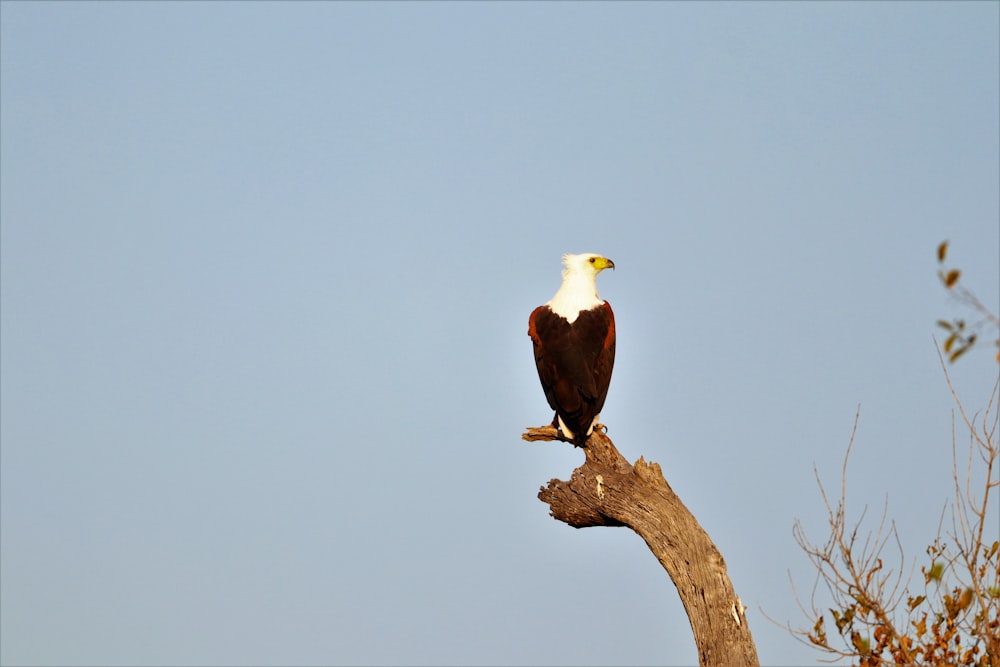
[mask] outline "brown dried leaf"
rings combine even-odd
[[[943,262],[945,259],[948,247],[949,241],[944,241],[937,247],[937,256],[939,262]]]
[[[967,608],[971,603],[973,598],[973,590],[970,588],[966,588],[962,593],[958,601],[958,610],[963,610]]]
[[[915,627],[918,639],[924,635],[927,631],[926,624],[926,619],[927,617],[926,612],[921,619],[917,622]]]
[[[963,354],[969,349],[971,345],[967,344],[955,350],[949,357],[949,361],[953,363]]]
[[[961,273],[958,269],[951,269],[946,275],[944,279],[944,283],[946,288],[951,289],[958,281],[960,277]]]
[[[815,645],[824,647],[827,646],[827,639],[824,624],[824,618],[821,614],[814,625],[813,632],[809,633],[809,638]]]

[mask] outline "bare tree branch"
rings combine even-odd
[[[733,588],[722,556],[707,534],[666,481],[658,464],[639,459],[633,466],[619,453],[610,439],[597,428],[584,446],[586,462],[574,471],[569,481],[551,480],[537,496],[550,506],[550,513],[556,519],[576,528],[599,526],[627,526],[642,537],[675,584],[689,619],[702,666],[758,667],[759,663],[755,647],[745,615],[745,608]],[[554,427],[528,428],[522,438],[529,441],[562,439]]]

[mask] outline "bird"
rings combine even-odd
[[[614,362],[616,339],[614,316],[611,306],[599,296],[596,286],[597,275],[604,269],[616,267],[613,261],[598,254],[563,254],[562,283],[555,295],[545,304],[534,309],[530,314],[528,332],[533,344],[535,362],[539,378],[549,405],[555,412],[552,425],[558,429],[562,437],[577,446],[583,446],[597,425],[609,388]]]

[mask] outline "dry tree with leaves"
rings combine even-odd
[[[861,667],[880,665],[958,665],[972,667],[1000,667],[1000,531],[992,518],[1000,487],[1000,433],[1000,373],[982,412],[968,414],[949,377],[946,361],[952,364],[976,343],[976,330],[991,324],[1000,329],[1000,321],[969,290],[957,286],[961,272],[944,267],[947,251],[946,241],[938,247],[939,274],[945,287],[982,319],[969,329],[962,320],[937,322],[950,333],[939,351],[939,360],[963,430],[970,436],[967,451],[961,460],[954,417],[952,427],[954,497],[950,503],[950,527],[944,530],[946,514],[942,514],[935,541],[926,549],[926,563],[920,569],[922,580],[913,586],[905,570],[904,554],[893,523],[887,521],[887,506],[874,533],[860,534],[865,512],[851,525],[846,514],[846,469],[854,439],[853,431],[842,468],[840,498],[832,502],[816,476],[827,512],[830,535],[822,545],[809,541],[799,521],[794,526],[794,538],[817,570],[817,579],[807,604],[795,593],[808,624],[802,628],[786,627],[795,637],[836,659],[848,659]],[[833,606],[821,606],[816,598],[822,584],[829,595]]]

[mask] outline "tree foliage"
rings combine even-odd
[[[938,275],[944,287],[954,299],[971,310],[978,319],[969,326],[964,318],[938,319],[937,325],[949,333],[942,344],[942,350],[949,362],[953,363],[974,346],[978,339],[980,330],[988,325],[1000,330],[1000,320],[996,314],[982,304],[974,292],[959,283],[961,278],[961,270],[954,268],[949,268],[946,262],[949,245],[948,241],[944,241],[937,247],[937,257],[939,266]],[[1000,336],[995,341],[997,348],[996,361],[1000,362]]]
[[[846,511],[846,468],[854,438],[853,432],[843,462],[840,497],[833,503],[816,475],[827,512],[830,535],[822,545],[811,542],[798,521],[793,530],[796,541],[817,570],[817,579],[808,603],[798,602],[808,622],[803,628],[786,627],[798,638],[834,659],[847,659],[860,667],[883,665],[957,665],[971,667],[1000,667],[1000,542],[997,527],[989,520],[1000,491],[1000,441],[997,434],[1000,418],[1000,374],[982,411],[969,415],[953,387],[945,363],[953,363],[976,344],[977,332],[989,324],[1000,329],[1000,321],[970,291],[959,285],[961,272],[946,266],[948,242],[938,247],[939,275],[946,289],[981,318],[970,328],[961,320],[937,322],[950,333],[939,349],[942,370],[956,406],[953,414],[970,436],[966,454],[961,460],[953,415],[952,442],[954,495],[939,524],[936,539],[926,549],[916,584],[906,572],[904,554],[893,523],[887,520],[887,506],[874,533],[861,534],[865,513],[849,524]],[[822,583],[832,602],[821,606],[816,599]],[[950,526],[945,530],[945,518],[950,512]]]

